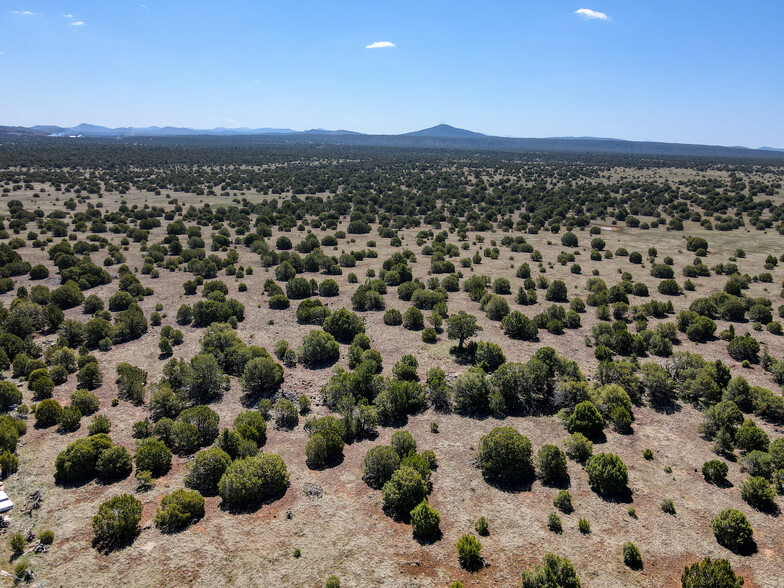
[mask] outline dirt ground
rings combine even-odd
[[[611,433],[594,451],[618,453],[629,468],[630,503],[606,501],[590,490],[582,465],[568,462],[574,514],[562,515],[564,534],[549,533],[546,520],[558,489],[535,482],[529,491],[505,492],[486,483],[473,463],[480,437],[496,426],[511,426],[530,438],[535,451],[547,442],[562,446],[567,433],[557,417],[471,418],[427,412],[410,417],[406,426],[422,449],[433,449],[439,460],[429,501],[441,514],[442,540],[424,546],[413,539],[410,526],[387,517],[381,507],[381,493],[362,482],[360,464],[369,447],[387,443],[395,429],[381,427],[378,438],[347,445],[340,465],[317,472],[305,464],[305,419],[292,431],[269,429],[264,451],[281,454],[292,480],[283,498],[245,515],[222,510],[219,497],[207,498],[206,517],[178,534],[164,535],[151,524],[162,495],[182,487],[188,458],[174,457],[172,470],[150,491],[136,494],[143,503],[142,531],[130,547],[104,554],[92,547],[91,520],[101,502],[120,493],[135,493],[134,476],[109,486],[93,482],[70,489],[54,485],[54,458],[71,442],[86,435],[87,418],[78,431],[67,434],[31,426],[19,442],[20,472],[6,480],[5,489],[17,504],[6,532],[53,529],[57,538],[47,554],[27,556],[41,586],[307,586],[320,587],[331,573],[340,577],[342,586],[444,587],[459,579],[465,586],[515,586],[522,571],[550,552],[570,557],[585,588],[679,586],[683,567],[707,556],[727,558],[749,587],[782,587],[784,532],[782,519],[753,510],[740,498],[740,464],[729,462],[731,487],[723,489],[705,483],[700,472],[704,462],[715,457],[710,444],[696,433],[702,414],[688,405],[671,415],[636,407],[633,435]],[[685,247],[685,236],[704,236],[710,244],[707,266],[726,261],[741,246],[748,256],[737,261],[742,273],[761,274],[766,255],[784,253],[781,236],[773,230],[706,231],[696,223],[687,223],[684,232],[619,228],[601,234],[611,252],[620,247],[646,255],[649,246],[673,258],[679,284],[685,280],[679,270],[695,258]],[[270,311],[262,284],[275,270],[262,267],[257,256],[239,245],[240,264],[255,269],[241,280],[219,274],[229,286],[229,295],[244,303],[247,315],[236,331],[243,340],[269,349],[282,338],[297,346],[312,327],[296,323],[296,301],[288,310]],[[147,370],[151,383],[163,375],[157,347],[161,327],[152,327],[141,339],[96,353],[105,383],[96,392],[112,425],[111,438],[133,453],[132,423],[149,415],[147,408],[122,401],[114,408],[116,365],[124,360]],[[477,316],[483,329],[476,338],[501,344],[508,361],[525,361],[544,345],[577,362],[590,378],[599,364],[585,341],[597,321],[595,309],[588,307],[580,328],[556,336],[540,330],[539,342],[512,341],[462,291],[448,296],[450,314],[463,309]],[[647,261],[638,266],[619,256],[594,262],[589,259],[591,234],[578,230],[580,275],[559,264],[560,234],[524,235],[543,255],[548,278],[565,280],[571,296],[587,297],[586,283],[595,268],[610,287],[624,270],[650,287],[651,299],[662,300]],[[373,347],[383,354],[385,376],[400,356],[411,352],[418,358],[420,376],[435,365],[454,376],[467,368],[453,362],[445,332],[433,346],[422,342],[421,333],[383,325],[383,312],[361,312]],[[514,277],[517,266],[527,261],[538,275],[528,253],[512,253],[499,244],[504,233],[484,232],[485,241],[459,253],[466,258],[498,241],[502,255],[462,272],[509,278],[512,288],[509,305],[531,317],[549,306],[541,289],[537,306],[519,307],[513,297],[523,280]],[[718,545],[710,528],[710,519],[727,506],[740,509],[750,518],[759,552],[740,557]],[[192,274],[162,270],[158,279],[138,274],[143,284],[156,290],[140,304],[147,317],[160,302],[165,310],[164,324],[173,325],[178,306],[198,300],[184,295],[182,285]],[[375,231],[340,243],[331,254],[365,248],[367,239],[377,241],[378,259],[366,258],[337,277],[341,295],[323,300],[331,308],[349,307],[355,286],[347,281],[349,271],[363,277],[398,249],[379,237]],[[331,371],[287,367],[281,392],[291,397],[308,394],[317,416],[330,413],[321,403],[319,391]],[[489,521],[490,535],[482,540],[486,567],[474,574],[458,566],[455,542],[482,515]],[[728,356],[725,342],[691,343],[681,333],[676,350],[695,351],[710,359],[721,359],[753,384],[780,391],[758,365],[746,370]],[[697,290],[672,299],[677,313],[696,299],[721,290],[727,278],[692,278]],[[225,428],[241,410],[239,383],[233,377],[230,391],[213,407]],[[418,230],[403,230],[403,247],[415,252],[414,276],[427,279],[431,261],[415,243]],[[753,283],[746,296],[769,296],[777,308],[784,267],[773,269],[773,284]],[[198,352],[202,329],[184,326],[185,342],[174,349],[174,357],[187,359]],[[645,564],[640,572],[624,567],[621,546],[630,540],[640,548]],[[50,289],[60,284],[47,254],[28,245],[18,251],[30,264],[43,263],[51,268]],[[777,358],[784,358],[784,338],[763,331],[752,333]],[[43,506],[29,515],[20,513],[27,494],[36,490],[43,491]],[[77,385],[74,374],[53,395],[64,405]],[[122,197],[129,203],[163,204],[163,199],[132,192]],[[128,267],[141,269],[143,254],[134,243],[126,253]],[[182,202],[230,203],[230,198],[175,195]],[[385,306],[405,311],[409,306],[390,287]],[[0,540],[1,569],[14,569],[7,541]],[[106,299],[118,289],[115,281],[90,291]],[[46,211],[58,205],[51,191],[35,201]],[[678,514],[668,515],[659,508],[663,498],[672,498]],[[312,483],[324,489],[322,497],[308,497],[303,488]],[[592,532],[585,536],[577,530],[578,517],[590,520]],[[102,201],[109,211],[118,205],[118,195],[106,195]],[[755,419],[773,438],[783,431]],[[148,242],[161,241],[165,227],[154,229]],[[66,317],[86,320],[79,307],[66,312]],[[34,207],[29,191],[12,194]],[[305,235],[295,230],[287,234],[295,243]],[[7,307],[15,295],[11,291],[0,298]],[[641,458],[645,448],[653,449],[653,461]],[[738,334],[752,330],[748,324],[736,326]],[[432,421],[440,425],[437,435],[429,430]],[[341,345],[341,364],[345,366],[346,346]],[[249,286],[246,292],[237,291],[240,280]],[[109,233],[106,237],[119,244],[120,236]],[[630,296],[631,305],[647,300]],[[28,405],[31,393],[21,384]],[[718,320],[718,333],[729,324]],[[24,276],[16,284],[31,286]],[[644,359],[664,364],[662,357]],[[116,278],[117,265],[107,269]]]

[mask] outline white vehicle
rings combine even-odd
[[[0,490],[0,512],[5,512],[11,510],[14,506],[13,502],[11,501],[6,493]]]

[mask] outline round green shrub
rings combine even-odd
[[[256,456],[236,460],[229,465],[218,484],[219,494],[226,505],[233,508],[244,507],[272,498],[284,491],[289,483],[289,477],[286,466],[281,457],[271,453],[263,453]]]
[[[723,485],[727,483],[726,476],[729,469],[726,463],[718,460],[709,460],[703,464],[702,473],[706,481],[712,484]]]
[[[159,439],[148,438],[137,441],[135,461],[137,470],[142,471],[150,471],[155,478],[166,473],[169,469],[171,465],[172,454],[168,447]]]
[[[36,426],[41,427],[49,427],[59,423],[63,413],[63,409],[56,400],[50,398],[42,401],[36,406],[35,414]]]
[[[625,465],[619,456],[609,453],[600,453],[590,458],[587,462],[585,468],[589,478],[589,483],[594,490],[598,493],[611,495],[620,493],[626,489],[628,481],[628,472]]]
[[[483,476],[493,481],[501,483],[518,483],[531,477],[534,471],[532,461],[532,450],[530,440],[511,427],[497,427],[480,439],[478,454],[478,460]]]
[[[97,542],[106,545],[112,545],[121,544],[133,538],[137,532],[142,513],[142,502],[129,494],[122,494],[106,501],[100,505],[98,512],[92,520],[94,535]]]
[[[198,452],[188,467],[188,471],[185,477],[185,485],[196,490],[205,495],[212,496],[218,492],[218,484],[221,478],[231,463],[231,458],[226,452],[217,447],[212,447]]]
[[[730,508],[721,511],[711,522],[712,529],[719,544],[736,553],[744,552],[752,546],[753,542],[753,530],[748,520],[744,514],[735,509]]]
[[[538,473],[543,482],[549,484],[560,483],[568,478],[568,474],[565,454],[557,446],[546,444],[540,448],[537,454],[537,467]]]
[[[464,534],[457,542],[456,546],[458,554],[458,561],[463,568],[469,571],[475,571],[479,569],[483,566],[483,559],[481,555],[482,545],[480,541],[472,534]]]
[[[409,514],[412,509],[426,498],[427,492],[427,484],[418,471],[408,466],[400,466],[382,488],[382,494],[384,507],[399,513]]]
[[[642,569],[643,563],[639,549],[632,542],[628,542],[623,545],[623,561],[626,566],[632,569]]]
[[[585,401],[576,405],[574,410],[568,419],[568,431],[571,433],[580,433],[589,438],[595,438],[601,436],[604,426],[604,422],[602,417],[595,405],[590,401]]]
[[[434,508],[430,506],[425,499],[410,512],[410,516],[414,538],[424,540],[430,540],[441,535],[440,526],[440,522],[441,518],[439,512]]]
[[[392,435],[390,444],[397,453],[401,459],[404,458],[410,454],[416,452],[417,446],[416,442],[410,432],[402,430],[404,431],[397,431]]]
[[[372,487],[376,488],[380,488],[389,480],[400,465],[400,457],[396,451],[390,446],[377,446],[368,450],[362,463],[363,480]]]
[[[128,451],[123,446],[114,446],[104,450],[100,453],[97,461],[95,467],[96,472],[101,479],[108,481],[115,481],[127,478],[131,474],[132,468],[132,460]]]
[[[681,584],[682,588],[741,588],[744,584],[744,580],[741,576],[736,575],[729,561],[725,559],[717,559],[713,560],[707,556],[702,562],[696,562],[690,566],[686,566],[681,577]]]
[[[194,520],[201,519],[204,515],[204,498],[196,491],[192,490],[178,489],[162,498],[154,519],[155,526],[166,532],[175,532],[187,527]]]

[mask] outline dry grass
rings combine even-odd
[[[133,478],[106,487],[94,482],[71,489],[53,484],[54,458],[68,443],[86,434],[87,418],[79,431],[64,435],[31,427],[20,445],[21,472],[7,480],[6,489],[20,507],[28,491],[43,490],[44,504],[29,517],[16,508],[9,531],[52,528],[57,536],[48,554],[29,557],[37,576],[49,586],[104,586],[122,583],[135,586],[294,586],[321,586],[329,574],[338,574],[344,586],[445,586],[458,578],[466,586],[517,585],[521,571],[549,552],[570,556],[585,587],[624,586],[657,587],[678,585],[683,566],[706,556],[728,558],[750,586],[780,587],[784,554],[781,520],[752,510],[740,498],[741,475],[738,463],[729,463],[732,488],[720,489],[705,483],[700,473],[703,462],[714,457],[709,443],[697,435],[700,413],[687,406],[672,416],[644,408],[635,409],[634,435],[609,434],[597,451],[617,452],[628,466],[633,503],[606,502],[590,490],[582,466],[568,463],[575,513],[562,516],[564,533],[557,536],[546,529],[555,489],[534,483],[530,490],[510,494],[487,484],[472,463],[480,437],[498,425],[512,426],[531,438],[535,449],[546,443],[561,444],[566,434],[557,418],[472,419],[429,412],[411,417],[407,426],[422,449],[433,449],[440,460],[429,502],[442,513],[443,540],[424,546],[413,540],[410,527],[383,514],[380,493],[361,482],[360,464],[368,448],[388,441],[394,429],[382,428],[377,439],[347,446],[342,464],[316,472],[305,466],[303,419],[293,432],[270,430],[264,450],[279,453],[288,465],[292,483],[283,498],[252,513],[237,515],[221,510],[219,498],[208,498],[205,519],[181,533],[165,536],[151,525],[160,496],[182,486],[187,459],[175,457],[172,469],[152,491],[138,495],[144,504],[143,529],[133,545],[107,555],[92,548],[90,520],[103,500],[136,489]],[[710,242],[709,266],[725,261],[741,246],[749,254],[737,264],[752,276],[762,272],[765,255],[783,253],[780,236],[771,231],[709,232],[690,222],[684,233],[624,229],[602,235],[610,251],[622,246],[645,254],[649,245],[674,258],[677,272],[694,258],[685,249],[684,235],[704,235]],[[296,302],[287,311],[269,311],[261,284],[275,273],[262,269],[256,256],[240,246],[240,264],[254,267],[254,274],[243,279],[249,291],[240,293],[235,278],[223,277],[231,294],[246,305],[246,320],[237,327],[241,339],[270,349],[281,338],[297,346],[310,327],[295,323]],[[126,360],[147,370],[151,381],[162,376],[157,344],[160,326],[135,341],[96,355],[106,378],[98,392],[102,413],[112,418],[112,438],[132,451],[131,424],[147,416],[147,409],[124,402],[111,408],[116,363]],[[509,361],[524,361],[544,344],[579,362],[586,375],[594,374],[597,363],[584,341],[597,319],[590,307],[580,328],[557,337],[542,331],[539,343],[511,341],[461,292],[449,296],[450,313],[463,309],[478,316],[484,329],[478,338],[500,343]],[[661,299],[647,265],[635,266],[622,257],[596,262],[589,261],[591,235],[579,232],[581,276],[554,262],[561,249],[559,234],[525,235],[553,266],[545,275],[566,281],[571,296],[586,296],[585,283],[595,268],[610,286],[620,280],[619,269],[648,284],[655,299]],[[453,375],[466,370],[452,361],[444,334],[435,346],[422,343],[420,333],[383,325],[381,312],[363,313],[372,345],[383,354],[385,376],[403,353],[415,353],[422,373],[436,365]],[[760,552],[741,558],[718,546],[711,531],[710,518],[730,505],[748,514]],[[191,274],[163,270],[160,279],[139,278],[156,290],[140,304],[147,315],[161,303],[171,325],[178,307],[197,298],[183,296],[182,284]],[[459,569],[454,542],[483,514],[490,523],[490,536],[482,539],[487,566],[473,575]],[[368,268],[380,269],[382,261],[397,250],[373,233],[326,253],[364,249],[367,238],[378,241],[379,259],[366,259],[339,277],[340,297],[324,300],[332,308],[349,307],[353,288],[345,277],[352,270],[362,280]],[[287,368],[282,392],[294,396],[307,393],[315,402],[314,414],[327,414],[317,393],[331,371]],[[774,386],[760,368],[743,369],[727,355],[725,342],[694,344],[684,338],[678,349],[698,352],[708,359],[721,359],[755,385]],[[473,272],[511,279],[513,294],[522,283],[513,269],[530,256],[503,248],[499,260],[485,259]],[[693,279],[698,289],[673,300],[677,311],[723,287],[723,277]],[[212,405],[227,427],[241,410],[239,384],[235,380],[221,402]],[[640,548],[646,568],[632,572],[622,564],[621,546],[630,540]],[[416,230],[403,231],[403,246],[418,253],[413,275],[426,278],[430,263],[415,244]],[[772,297],[776,308],[784,269],[774,270],[774,284],[753,284],[747,295]],[[175,349],[175,357],[189,358],[199,350],[200,329],[184,327],[185,342]],[[754,334],[776,358],[784,356],[784,339],[764,332]],[[129,204],[162,204],[164,199],[133,192],[124,197]],[[45,252],[26,247],[19,251],[28,262],[50,264]],[[74,375],[54,393],[63,404],[77,386]],[[510,296],[510,305],[532,316],[549,306],[540,290],[538,306],[519,308]],[[142,255],[134,243],[126,254],[130,268],[141,268]],[[386,297],[387,308],[408,309],[392,287]],[[309,498],[302,490],[310,482],[325,489],[322,499]],[[666,496],[674,500],[678,516],[664,514],[658,505]],[[460,254],[467,257],[504,234],[486,233],[486,242]],[[593,532],[586,536],[576,530],[579,517],[590,520]],[[50,192],[36,201],[45,211],[57,205]],[[114,283],[94,289],[104,300],[117,290]],[[109,195],[102,200],[110,210],[117,205],[118,197]],[[159,241],[165,233],[163,228],[154,230],[149,242]],[[8,541],[3,541],[0,556],[9,561]],[[643,460],[643,449],[652,448],[655,460]],[[231,199],[187,198],[217,204]],[[60,283],[54,272],[46,283],[52,288]],[[440,434],[429,432],[432,421],[439,423]],[[636,507],[637,520],[626,514],[629,506]],[[77,308],[66,316],[85,319]],[[7,307],[14,295],[10,293],[1,297]],[[782,432],[763,424],[771,436]]]

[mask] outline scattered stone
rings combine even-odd
[[[324,493],[323,488],[317,484],[311,483],[306,483],[303,488],[304,493],[313,500],[322,498]]]

